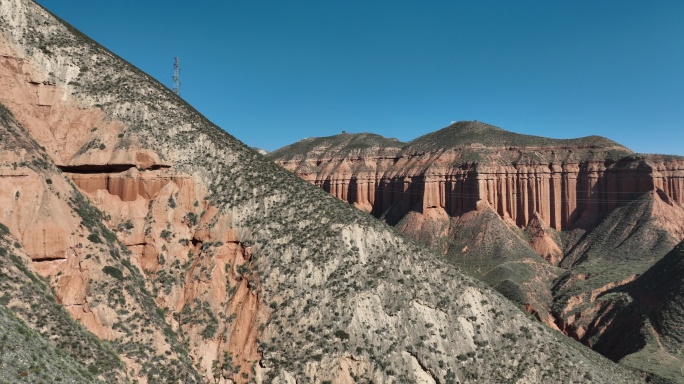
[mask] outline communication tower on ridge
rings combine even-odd
[[[178,95],[180,96],[180,62],[178,58],[174,56],[174,65],[173,84],[174,84],[173,88],[173,92]]]

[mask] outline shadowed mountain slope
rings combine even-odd
[[[651,371],[656,372],[662,378],[677,383],[684,383],[684,351],[681,347],[684,343],[684,242],[682,242],[632,284],[627,287],[627,291],[634,299],[633,305],[639,307],[635,312],[644,313],[648,316],[642,319],[641,333],[644,337],[645,347],[638,349],[634,348],[635,354],[626,356],[620,360],[629,366],[638,366],[644,359],[653,365]]]
[[[30,260],[23,252],[19,244],[9,234],[9,230],[5,225],[0,223],[0,328],[0,380],[4,382],[50,382],[54,377],[59,377],[66,382],[96,382],[105,374],[111,377],[122,379],[123,375],[122,363],[114,353],[106,347],[95,337],[74,321],[64,308],[57,303],[45,281],[30,271],[27,265]]]
[[[600,320],[591,325],[595,328],[601,329],[602,333],[593,339],[595,349],[625,365],[647,371],[656,383],[683,383],[684,354],[681,347],[684,342],[684,257],[684,242],[682,242],[644,273],[631,283],[608,291],[599,297],[600,309]]]

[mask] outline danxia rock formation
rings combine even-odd
[[[435,253],[397,234],[394,230],[292,175],[206,120],[171,91],[29,0],[0,0],[0,218],[0,359],[0,379],[11,382],[70,381],[75,382],[204,383],[342,383],[589,382],[618,383],[637,382],[639,376],[529,318],[505,298],[457,270]]]
[[[459,122],[437,132],[423,136],[407,144],[386,139],[367,140],[371,134],[342,134],[335,137],[304,140],[269,154],[279,164],[337,197],[376,215],[392,212],[394,216],[402,217],[409,211],[424,212],[438,207],[452,217],[473,210],[480,201],[486,202],[503,218],[523,228],[536,216],[554,230],[564,230],[595,222],[626,200],[647,191],[658,189],[680,206],[684,201],[684,159],[677,157],[633,155],[630,150],[610,140],[596,136],[563,140],[515,134],[480,122]]]
[[[306,139],[268,154],[276,163],[336,197],[394,226],[402,233],[445,255],[451,262],[491,285],[539,320],[618,361],[640,350],[644,342],[617,352],[609,337],[621,337],[612,331],[606,313],[615,314],[612,291],[628,285],[651,268],[684,238],[684,157],[636,154],[611,140],[596,136],[573,139],[553,139],[512,133],[482,122],[459,122],[406,143],[367,134],[344,134],[323,138]],[[632,356],[625,363],[653,378],[684,383],[684,375],[668,373],[663,376],[657,365]],[[680,354],[668,356],[673,365],[684,364]]]

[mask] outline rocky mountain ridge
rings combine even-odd
[[[601,320],[610,301],[598,299],[617,287],[625,286],[647,270],[684,238],[684,157],[637,154],[610,140],[596,136],[574,139],[552,139],[513,133],[479,122],[459,122],[406,143],[392,143],[386,148],[378,148],[379,157],[371,149],[361,152],[347,149],[351,134],[328,137],[317,147],[304,147],[300,141],[267,155],[278,164],[340,199],[396,227],[399,231],[444,254],[455,264],[488,283],[541,321],[605,353],[595,341],[610,328]],[[628,359],[631,367],[642,368],[637,359]]]
[[[285,171],[217,127],[159,83],[28,0],[0,0],[0,84],[5,92],[0,92],[0,163],[2,240],[0,254],[3,290],[1,313],[6,340],[25,340],[10,349],[0,349],[3,360],[31,355],[37,366],[1,371],[3,380],[22,382],[42,381],[41,365],[58,347],[65,353],[53,366],[74,382],[350,383],[359,382],[397,383],[516,382],[636,382],[636,375],[534,322],[498,294],[465,275],[436,255]],[[36,345],[50,344],[44,355],[35,354]],[[40,308],[50,309],[51,317],[35,315]]]

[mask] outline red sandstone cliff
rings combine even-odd
[[[10,92],[0,92],[0,101],[26,130],[27,142],[35,142],[46,155],[46,164],[56,163],[52,173],[37,176],[28,166],[36,157],[36,149],[27,144],[25,148],[0,153],[0,179],[5,183],[11,179],[12,188],[2,188],[0,200],[8,202],[0,220],[8,225],[33,263],[32,268],[51,282],[58,301],[88,330],[104,340],[128,340],[140,338],[122,331],[118,324],[131,324],[123,313],[130,312],[137,316],[146,309],[131,306],[131,297],[125,310],[114,304],[94,304],[94,281],[102,280],[106,260],[92,258],[93,244],[74,209],[65,199],[77,187],[103,213],[104,223],[131,252],[128,262],[145,274],[146,288],[153,292],[157,306],[165,310],[164,318],[173,331],[185,334],[192,362],[206,381],[225,382],[227,377],[235,377],[237,383],[253,376],[252,366],[259,358],[256,339],[267,312],[257,295],[258,282],[240,269],[251,265],[251,251],[232,227],[230,215],[220,214],[206,202],[208,191],[203,180],[173,167],[176,157],[152,148],[132,132],[131,125],[72,95],[67,85],[51,81],[43,64],[27,56],[0,33],[0,87]],[[145,348],[167,354],[171,363],[173,345],[160,329],[149,327]],[[142,353],[134,358],[121,354],[130,379],[147,382]]]
[[[421,212],[439,207],[451,216],[457,216],[474,209],[478,200],[486,201],[506,220],[511,220],[520,227],[525,227],[536,213],[542,221],[557,230],[567,230],[579,225],[592,224],[618,206],[640,194],[658,188],[676,204],[684,204],[684,158],[634,155],[627,149],[606,139],[597,140],[591,145],[582,139],[572,140],[557,140],[524,146],[526,136],[519,135],[519,139],[506,146],[486,146],[475,141],[450,147],[431,142],[425,138],[418,138],[401,150],[394,147],[395,157],[339,150],[332,156],[319,156],[320,153],[330,152],[330,148],[315,148],[310,151],[285,157],[281,152],[299,152],[298,143],[268,155],[280,165],[335,196],[377,216],[387,213],[391,207],[400,218],[410,210]],[[499,133],[497,128],[474,122],[463,122],[444,128],[444,134],[456,136],[467,135],[474,131],[495,136]],[[344,143],[331,141],[322,144],[344,147]]]

